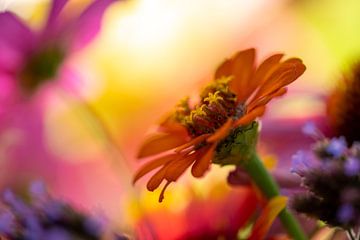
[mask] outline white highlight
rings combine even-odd
[[[6,11],[9,7],[12,1],[13,0],[0,0],[0,12],[2,12]]]

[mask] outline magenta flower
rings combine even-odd
[[[100,29],[102,16],[107,8],[114,0],[94,0],[79,13],[71,12],[64,10],[67,0],[52,0],[47,19],[40,29],[30,29],[24,22],[11,12],[0,12],[0,146],[0,158],[2,173],[0,177],[0,189],[6,186],[17,187],[21,186],[26,182],[35,178],[43,179],[60,195],[68,196],[74,202],[79,204],[87,201],[89,206],[95,204],[89,189],[84,187],[85,183],[80,180],[84,175],[90,172],[103,176],[102,181],[108,182],[115,177],[109,174],[104,161],[91,161],[74,164],[75,160],[63,161],[63,156],[55,154],[49,149],[43,122],[44,104],[48,103],[48,93],[53,94],[47,86],[56,86],[60,85],[69,89],[69,84],[77,83],[76,72],[72,71],[69,62],[72,55],[87,46],[96,36]],[[99,191],[94,186],[90,191]],[[90,160],[97,160],[97,156]],[[107,201],[107,196],[102,199]],[[72,87],[70,90],[77,90]]]
[[[114,0],[95,0],[78,15],[71,15],[66,11],[62,11],[68,0],[53,0],[48,14],[48,18],[41,29],[31,29],[18,18],[17,16],[10,12],[6,12],[0,13],[0,24],[1,28],[0,35],[0,112],[5,112],[4,107],[21,98],[24,99],[33,93],[46,82],[56,80],[67,81],[69,77],[69,71],[65,66],[66,61],[72,54],[81,49],[91,42],[99,31],[101,26],[101,20],[104,12],[107,8]]]

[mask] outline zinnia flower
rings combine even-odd
[[[0,102],[2,108],[19,99],[29,96],[45,83],[51,80],[59,79],[68,83],[71,77],[69,69],[63,66],[67,59],[74,53],[83,48],[94,39],[100,29],[102,16],[107,7],[116,0],[95,0],[78,15],[70,15],[69,12],[63,10],[68,0],[53,0],[46,20],[43,27],[38,30],[31,29],[18,18],[17,16],[10,12],[4,12],[0,13],[0,23],[1,27],[0,36]]]
[[[147,189],[154,192],[165,179],[165,185],[160,195],[159,201],[162,201],[165,190],[170,183],[176,181],[191,165],[191,172],[194,177],[202,177],[209,168],[219,143],[233,130],[241,126],[246,126],[250,124],[258,117],[264,115],[266,104],[274,98],[284,95],[287,91],[286,86],[297,79],[305,70],[305,66],[299,58],[291,58],[281,62],[283,54],[275,54],[266,59],[256,68],[255,63],[255,49],[247,49],[236,54],[222,63],[217,69],[214,76],[214,81],[204,88],[200,95],[200,102],[194,106],[190,106],[188,98],[177,104],[175,111],[164,119],[159,126],[158,132],[148,138],[141,146],[138,157],[141,158],[159,155],[143,166],[139,170],[135,175],[134,182],[152,170],[160,168],[150,179],[147,184]]]

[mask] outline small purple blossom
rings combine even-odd
[[[341,138],[335,138],[331,139],[326,149],[327,152],[331,154],[336,158],[338,158],[344,155],[347,149],[347,145],[346,141],[344,137],[339,137]]]
[[[44,182],[40,181],[36,181],[32,182],[29,188],[29,192],[33,198],[38,198],[38,199],[42,198],[46,198],[48,196],[47,193],[46,188]]]
[[[7,234],[13,234],[15,227],[15,219],[14,215],[10,212],[9,211],[5,211],[5,212],[0,213],[0,232]]]
[[[28,202],[21,199],[10,190],[6,190],[3,194],[3,207],[0,207],[0,238],[5,237],[9,239],[40,240],[44,239],[51,240],[91,239],[96,240],[100,240],[104,235],[107,227],[104,221],[95,217],[86,215],[74,209],[69,205],[61,201],[52,198],[48,193],[43,183],[37,181],[32,184],[29,189],[30,201]],[[114,234],[114,239],[116,239]]]
[[[352,205],[350,204],[342,204],[337,213],[338,220],[341,222],[346,224],[347,223],[354,217],[354,209]]]
[[[358,146],[347,148],[347,143],[343,137],[329,139],[324,138],[318,140],[313,147],[313,152],[312,156],[316,157],[318,164],[310,164],[304,152],[299,151],[293,158],[293,167],[292,171],[301,176],[303,191],[295,195],[292,199],[291,204],[294,209],[300,213],[304,213],[310,216],[321,220],[331,226],[336,226],[344,229],[355,228],[359,226],[360,212],[360,178],[356,177],[360,172],[360,160],[355,150]]]
[[[300,176],[301,177],[303,177],[305,172],[311,167],[311,165],[309,157],[304,151],[299,151],[293,155],[292,158],[292,166],[290,170],[291,173],[294,173]]]
[[[348,176],[355,176],[359,174],[360,172],[360,160],[358,158],[352,157],[348,157],[350,158],[346,159],[344,167],[345,174]]]
[[[100,236],[102,232],[104,232],[105,227],[104,222],[105,221],[101,221],[101,219],[90,217],[84,221],[84,227],[87,231],[92,233],[92,234],[96,236]]]
[[[314,122],[307,122],[302,128],[302,130],[303,134],[313,137],[315,137],[316,138],[321,136],[319,129],[317,128]]]
[[[47,231],[44,237],[44,239],[51,240],[71,240],[72,238],[70,234],[68,232],[61,228],[54,228]]]

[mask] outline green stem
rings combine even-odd
[[[273,178],[265,168],[258,156],[254,153],[251,158],[243,162],[241,166],[245,169],[252,179],[267,198],[271,199],[272,198],[280,195],[279,188]],[[285,208],[280,212],[279,217],[283,225],[286,229],[288,233],[293,239],[298,240],[304,240],[308,239],[302,230],[299,224],[294,216]]]

